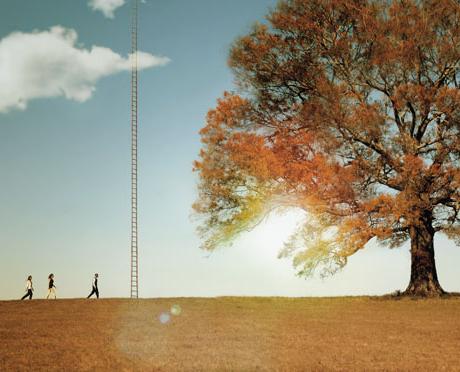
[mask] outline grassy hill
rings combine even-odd
[[[460,370],[460,299],[401,300],[359,297],[355,298],[256,298],[225,297],[212,299],[198,298],[145,299],[136,301],[125,299],[83,300],[56,300],[10,301],[0,302],[0,371],[19,370],[163,370],[167,371],[184,370],[244,370],[416,370]],[[168,320],[167,316],[159,317],[164,312],[169,312],[172,305],[179,305],[182,311]]]

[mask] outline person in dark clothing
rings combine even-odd
[[[26,289],[27,293],[20,299],[23,300],[28,297],[29,297],[29,300],[31,300],[33,296],[33,291],[32,276],[29,275],[26,282]]]
[[[89,298],[94,294],[96,294],[96,297],[99,298],[98,281],[98,274],[97,272],[94,276],[92,283],[92,290],[90,294],[89,294],[87,298]]]
[[[47,297],[45,298],[49,299],[51,295],[52,296],[56,299],[56,292],[55,290],[56,288],[54,284],[54,274],[50,274],[48,278],[49,282],[48,291]]]

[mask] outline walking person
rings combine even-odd
[[[51,273],[48,277],[49,283],[48,289],[48,293],[46,299],[49,299],[51,295],[55,297],[53,298],[56,299],[56,288],[54,284],[54,274]]]
[[[29,297],[29,300],[31,300],[33,296],[33,288],[32,277],[33,276],[29,275],[26,282],[26,289],[27,293],[20,299],[23,300],[28,297]]]
[[[89,299],[93,294],[96,294],[97,299],[99,299],[98,282],[98,273],[95,273],[92,283],[92,290],[90,294],[89,294],[87,298]]]

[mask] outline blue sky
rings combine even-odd
[[[103,12],[90,7],[87,0],[3,0],[0,5],[0,81],[8,82],[0,86],[0,170],[2,185],[0,192],[0,299],[18,298],[22,295],[26,276],[33,274],[37,297],[44,297],[47,274],[54,272],[59,297],[80,297],[88,294],[93,272],[100,272],[101,295],[107,297],[123,297],[129,294],[130,159],[129,96],[129,5]],[[196,178],[191,169],[200,147],[198,132],[203,125],[206,113],[223,91],[234,89],[232,76],[226,64],[228,49],[235,38],[248,32],[253,22],[262,20],[268,9],[276,4],[276,0],[167,0],[148,0],[140,6],[140,28],[139,49],[146,53],[141,60],[139,152],[140,292],[141,297],[170,296],[262,295],[308,296],[313,295],[378,294],[404,288],[408,281],[410,264],[407,246],[397,250],[384,249],[372,245],[352,258],[343,272],[327,280],[297,278],[289,261],[276,259],[277,251],[299,217],[296,213],[273,217],[230,247],[210,254],[200,250],[191,216],[191,206],[196,196]],[[456,269],[460,256],[460,250],[442,236],[435,238],[440,280],[445,289],[460,291],[460,276]],[[42,50],[38,58],[34,48]],[[35,43],[39,36],[42,44]]]

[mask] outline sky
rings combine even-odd
[[[54,273],[58,298],[83,297],[89,294],[93,273],[100,273],[99,287],[102,297],[129,297],[130,213],[130,63],[129,5],[123,0],[1,0],[0,8],[0,299],[16,299],[23,295],[26,276],[33,275],[36,299],[45,297],[48,273]],[[298,278],[289,259],[277,259],[277,253],[302,216],[299,210],[283,215],[274,214],[254,230],[240,237],[234,244],[211,253],[201,250],[191,207],[197,195],[197,176],[191,170],[200,148],[199,130],[204,124],[206,114],[225,90],[235,90],[232,74],[226,63],[231,42],[248,32],[255,21],[260,21],[277,0],[145,0],[140,5],[139,66],[141,70],[139,84],[139,216],[140,297],[155,297],[247,295],[262,296],[300,296],[377,295],[405,288],[409,280],[410,260],[408,246],[390,250],[371,243],[352,257],[344,270],[330,279]],[[460,291],[460,249],[441,235],[435,237],[438,273],[445,290]]]

